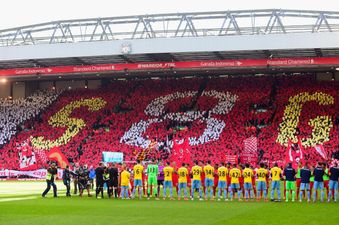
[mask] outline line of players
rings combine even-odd
[[[120,197],[123,199],[134,198],[138,196],[142,199],[143,178],[147,173],[147,198],[150,199],[152,188],[156,200],[159,200],[159,184],[157,178],[162,172],[164,177],[163,186],[163,197],[164,201],[168,197],[173,201],[173,187],[177,187],[177,196],[179,201],[182,196],[184,200],[193,199],[196,191],[200,200],[214,200],[215,196],[219,202],[223,196],[224,201],[233,200],[236,193],[239,201],[242,201],[242,194],[245,201],[254,200],[254,199],[267,201],[269,182],[271,179],[271,191],[270,195],[271,201],[281,201],[280,181],[284,179],[284,192],[286,203],[290,200],[290,193],[292,202],[294,202],[296,197],[296,180],[300,180],[300,186],[298,185],[299,202],[303,200],[304,194],[309,203],[311,200],[311,184],[313,184],[313,203],[317,200],[318,196],[317,192],[319,189],[321,195],[320,200],[324,202],[324,178],[329,180],[328,202],[333,198],[336,203],[338,199],[338,185],[339,169],[336,163],[331,169],[324,168],[324,164],[319,163],[313,168],[307,163],[303,166],[300,164],[297,171],[293,168],[290,162],[283,170],[276,164],[269,171],[262,162],[259,168],[255,169],[251,168],[249,164],[241,165],[234,165],[221,163],[220,166],[212,167],[210,161],[205,165],[201,162],[196,161],[190,170],[188,165],[184,163],[179,169],[169,163],[159,170],[159,165],[153,159],[145,171],[139,160],[133,167],[133,185],[131,182],[131,174],[125,165],[122,166],[120,187],[121,191]],[[173,176],[179,177],[177,183]],[[129,193],[130,186],[132,186],[132,193]],[[217,176],[217,185],[214,184]],[[277,199],[275,199],[275,191],[277,195]],[[101,189],[101,185],[99,184],[98,188]],[[188,194],[188,188],[191,188]]]

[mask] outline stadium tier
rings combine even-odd
[[[275,162],[283,163],[290,147],[299,142],[302,150],[302,160],[314,162],[319,161],[329,161],[338,149],[339,138],[338,133],[338,86],[338,82],[318,82],[311,73],[303,76],[221,77],[181,79],[173,78],[169,79],[115,80],[96,90],[82,89],[65,91],[60,94],[55,92],[41,92],[23,100],[2,104],[1,111],[0,168],[15,169],[25,169],[25,155],[34,155],[34,160],[28,165],[37,168],[43,167],[47,161],[49,152],[54,149],[60,150],[70,162],[92,165],[97,165],[102,159],[102,152],[107,151],[124,153],[124,161],[131,162],[137,159],[147,160],[153,158],[172,160],[177,146],[188,144],[185,148],[189,160],[205,160],[210,159],[215,163],[232,160],[249,161],[256,164],[261,161],[271,165]]]

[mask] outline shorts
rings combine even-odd
[[[179,189],[187,188],[187,182],[179,182],[179,187],[178,185]]]
[[[201,181],[199,180],[193,180],[192,183],[192,189],[200,189],[201,187]]]
[[[275,189],[280,190],[280,181],[276,180],[274,181],[272,181],[271,186],[272,189]]]
[[[266,190],[266,181],[257,181],[257,191]]]
[[[227,185],[226,181],[218,181],[218,188],[220,189],[224,189],[228,186]]]
[[[300,185],[300,189],[301,191],[306,190],[310,190],[310,183],[301,183]]]
[[[141,186],[142,186],[142,180],[140,179],[135,179],[134,182],[134,187]]]
[[[330,180],[329,183],[329,189],[332,190],[338,190],[338,181],[336,181]]]
[[[295,181],[286,181],[286,190],[293,190],[294,192],[295,188]]]
[[[104,185],[104,181],[102,180],[96,180],[96,187],[98,188],[102,188]]]
[[[231,186],[230,184],[231,189],[240,189],[240,184],[238,183],[231,183]]]
[[[81,181],[79,180],[78,184],[79,190],[82,190],[87,189],[87,185],[88,187],[87,182],[86,180],[83,181],[82,179]]]
[[[172,181],[164,181],[164,185],[163,183],[164,189],[167,188],[172,188],[173,186],[173,185]]]
[[[149,187],[151,185],[157,185],[157,177],[155,176],[149,176],[148,179],[148,183]]]
[[[296,184],[298,188],[300,187],[301,183],[301,178],[296,178]]]
[[[252,183],[250,182],[245,182],[244,185],[244,189],[249,190],[247,189],[252,189]]]
[[[324,188],[329,188],[329,180],[324,180]]]
[[[314,181],[314,187],[313,185],[314,190],[319,190],[317,189],[323,190],[324,188],[324,183],[320,181]]]
[[[209,178],[205,178],[205,187],[213,187],[214,183],[214,180]]]
[[[164,180],[157,180],[157,184],[158,186],[163,185],[164,185]]]
[[[314,181],[310,181],[310,189],[312,190],[314,185]]]
[[[109,184],[110,187],[114,187],[117,188],[118,186],[118,179],[112,178],[114,179],[110,179]]]

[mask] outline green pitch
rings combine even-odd
[[[48,224],[57,225],[61,224],[70,225],[74,224],[79,225],[85,224],[92,225],[108,225],[112,224],[123,225],[136,225],[140,224],[159,225],[173,224],[184,225],[194,224],[199,225],[211,224],[215,225],[230,224],[238,224],[245,225],[256,224],[260,225],[279,224],[300,224],[319,225],[338,224],[339,218],[338,205],[334,203],[301,203],[297,202],[293,203],[249,202],[237,202],[236,198],[233,202],[201,201],[196,200],[194,201],[147,200],[130,200],[98,199],[86,197],[81,198],[74,196],[70,198],[64,197],[64,191],[62,183],[57,183],[60,190],[59,198],[55,198],[51,197],[51,192],[46,199],[40,198],[40,193],[45,186],[44,182],[0,182],[0,224],[9,225],[40,225],[44,225]]]

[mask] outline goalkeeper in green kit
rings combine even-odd
[[[159,200],[157,190],[157,176],[159,171],[158,170],[158,166],[153,158],[151,164],[149,164],[147,168],[148,180],[148,188],[147,192],[148,196],[148,201],[150,198],[150,192],[152,186],[152,188],[153,193],[155,193],[156,200]]]

